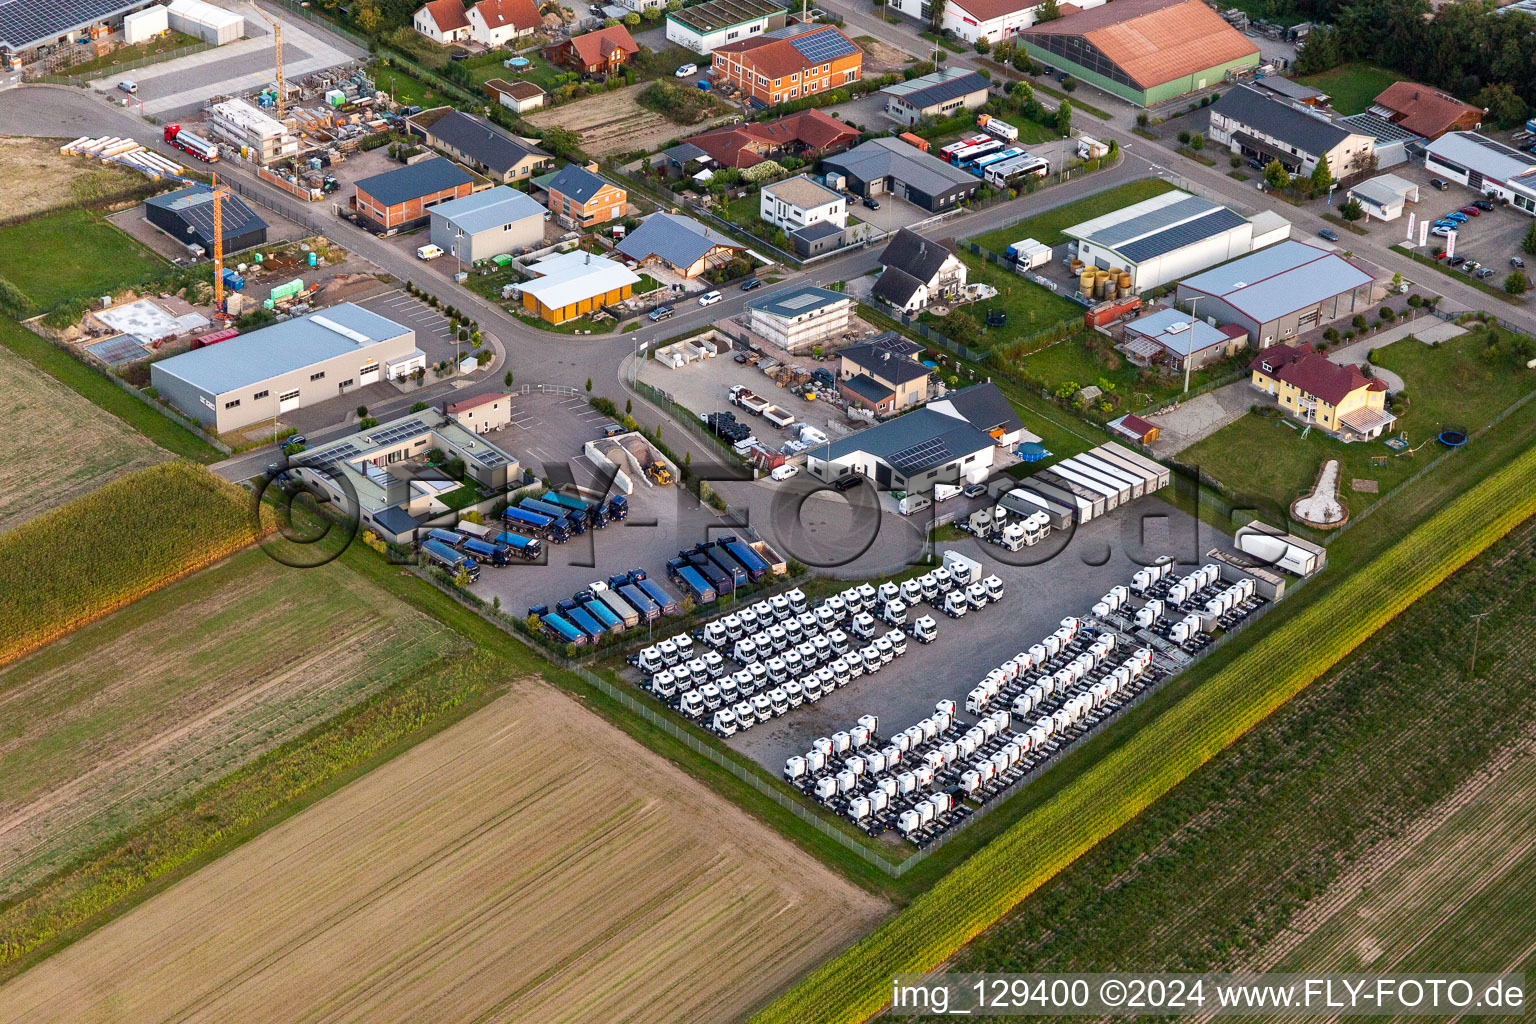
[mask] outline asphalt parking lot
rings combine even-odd
[[[1205,552],[1216,546],[1230,549],[1231,539],[1156,498],[1143,498],[1081,528],[1066,541],[1049,541],[1014,555],[970,540],[939,545],[970,555],[1005,582],[1003,601],[954,621],[924,604],[912,615],[931,614],[938,622],[938,637],[932,645],[909,644],[907,654],[873,676],[862,676],[828,697],[732,737],[727,743],[777,773],[787,757],[804,752],[815,738],[849,727],[863,714],[879,715],[883,732],[907,727],[931,712],[937,700],[952,699],[963,708],[966,693],[992,669],[1056,629],[1063,617],[1086,615],[1099,597],[1116,584],[1128,583],[1137,568],[1163,554],[1173,554],[1184,572],[1203,564]],[[1055,556],[1037,564],[1006,564],[997,560],[998,554],[1013,559],[1045,557],[1053,551]]]
[[[369,310],[416,331],[416,344],[426,355],[429,367],[443,361],[452,362],[455,356],[455,347],[452,330],[448,321],[440,312],[401,290],[395,290],[364,301],[360,305]],[[467,354],[476,351],[467,343],[459,343],[458,354]]]
[[[1517,210],[1500,206],[1495,201],[1495,210],[1467,220],[1457,232],[1455,254],[1495,269],[1487,283],[1496,286],[1501,285],[1510,268],[1508,261],[1511,256],[1522,255],[1520,245],[1531,219]],[[1406,205],[1404,215],[1396,221],[1360,223],[1374,236],[1396,243],[1405,241],[1408,213],[1417,214],[1413,242],[1417,241],[1418,223],[1434,221],[1483,197],[1480,193],[1451,181],[1447,190],[1441,192],[1428,183],[1437,176],[1421,164],[1405,163],[1385,171],[1420,185],[1419,203]],[[1428,248],[1430,256],[1446,249],[1446,239],[1430,236]],[[1343,234],[1339,245],[1347,248],[1348,234]],[[1431,281],[1420,282],[1427,288],[1434,289]]]

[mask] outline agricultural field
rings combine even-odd
[[[0,671],[0,774],[8,780],[0,806],[0,901],[89,849],[395,681],[468,649],[468,642],[335,562],[309,571],[294,571],[254,549],[162,590]]]
[[[168,264],[135,240],[106,221],[101,214],[83,209],[65,209],[0,229],[0,276],[24,292],[35,311],[44,311],[68,299],[108,293],[144,281],[167,268]]]
[[[686,128],[641,105],[637,97],[647,84],[642,82],[610,92],[601,93],[556,107],[531,112],[523,118],[539,128],[559,127],[578,132],[582,137],[581,147],[589,156],[598,157],[609,153],[656,149],[664,143],[685,134],[696,134],[711,127],[710,120]]]
[[[120,419],[98,408],[6,348],[0,346],[0,378],[8,382],[0,407],[7,429],[0,437],[0,532],[74,498],[123,474],[161,462],[173,457]]]
[[[1297,79],[1301,83],[1323,91],[1331,97],[1331,106],[1341,114],[1350,115],[1360,113],[1368,109],[1375,97],[1393,83],[1402,80],[1404,76],[1366,63],[1346,63],[1327,71]]]
[[[261,1022],[307,1018],[535,1021],[731,1021],[884,916],[888,905],[854,887],[683,772],[640,747],[565,696],[531,679],[515,684],[511,693],[198,872],[0,987],[0,1022],[191,1018]]]
[[[970,239],[990,251],[1000,254],[1005,252],[1008,245],[1025,238],[1034,238],[1046,245],[1053,246],[1067,242],[1063,229],[1173,190],[1173,185],[1159,178],[1137,180],[1113,187],[1008,226],[978,234]]]
[[[0,179],[7,183],[0,200],[0,219],[9,219],[67,206],[77,205],[128,191],[143,186],[145,178],[127,168],[60,154],[57,147],[70,140],[8,137],[0,136]]]
[[[1238,970],[1528,970],[1531,966],[1530,900],[1514,894],[1528,884],[1533,856],[1529,804],[1536,786],[1532,722],[1536,693],[1536,611],[1521,595],[1536,585],[1536,521],[1527,522],[1422,599],[1335,669],[1041,889],[958,956],[949,968],[957,971]],[[1468,678],[1472,610],[1488,611],[1475,677]]]
[[[1303,438],[1300,424],[1279,418],[1249,414],[1181,453],[1180,460],[1207,472],[1228,487],[1234,495],[1268,499],[1283,507],[1309,490],[1323,461],[1338,457],[1342,469],[1340,498],[1353,514],[1376,500],[1380,494],[1355,492],[1350,485],[1352,479],[1376,480],[1382,495],[1400,484],[1443,449],[1433,439],[1444,424],[1475,431],[1536,387],[1536,373],[1526,369],[1507,332],[1479,328],[1432,347],[1409,337],[1373,352],[1375,363],[1402,376],[1410,402],[1391,432],[1405,434],[1414,455],[1397,455],[1380,441],[1345,444],[1316,431]],[[1375,465],[1372,459],[1385,459],[1385,465]]]

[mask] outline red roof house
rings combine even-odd
[[[639,52],[639,48],[624,25],[616,25],[580,35],[545,48],[544,56],[552,62],[589,75],[610,74],[618,70]]]

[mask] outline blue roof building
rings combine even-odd
[[[525,192],[506,186],[497,187],[434,206],[430,210],[432,242],[469,263],[539,245],[544,241],[545,208]]]
[[[688,217],[667,213],[657,213],[648,218],[617,244],[617,250],[640,264],[654,259],[665,264],[683,277],[692,278],[714,267],[728,262],[745,249],[744,245]]]

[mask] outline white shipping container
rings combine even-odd
[[[168,30],[169,25],[167,11],[164,6],[153,6],[143,10],[126,15],[123,21],[124,40],[127,45],[133,45],[145,42]]]

